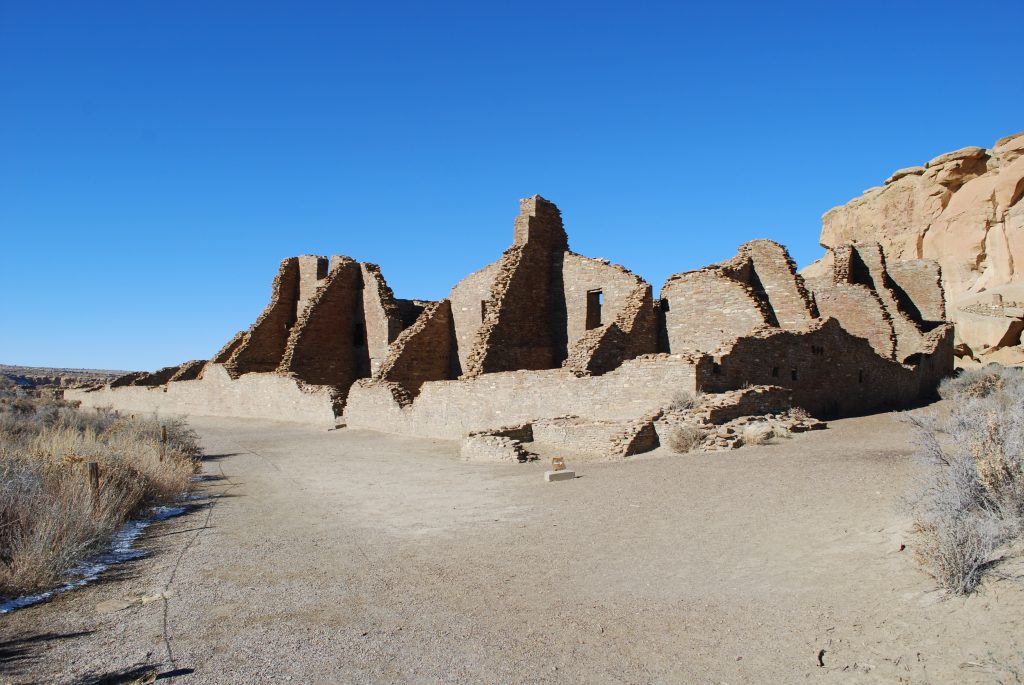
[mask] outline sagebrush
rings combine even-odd
[[[941,384],[940,395],[949,402],[949,415],[942,419],[927,415],[910,415],[909,420],[916,432],[917,456],[926,466],[922,479],[910,500],[918,543],[917,554],[923,564],[942,586],[955,594],[967,594],[977,587],[985,571],[997,560],[993,556],[1002,544],[1021,534],[1021,524],[1024,515],[1024,374],[1020,370],[990,365],[984,369],[965,371]]]
[[[200,455],[197,437],[182,421],[159,421],[155,418],[127,418],[110,411],[80,410],[58,399],[31,396],[0,382],[0,596],[11,596],[52,586],[74,566],[106,545],[115,531],[140,510],[150,505],[172,502],[189,489]],[[98,462],[101,486],[95,501],[86,474],[86,462]],[[161,451],[161,427],[166,427],[168,441]]]

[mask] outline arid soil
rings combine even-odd
[[[543,483],[544,465],[472,465],[459,462],[457,443],[433,442],[347,430],[326,431],[255,421],[195,420],[210,457],[205,466],[207,503],[186,516],[152,527],[144,544],[152,553],[96,585],[0,618],[0,669],[11,682],[121,682],[152,672],[181,683],[577,682],[581,683],[1014,682],[1013,669],[1024,672],[1024,595],[1019,558],[1010,559],[973,597],[948,600],[916,565],[901,500],[915,471],[907,427],[890,414],[836,421],[829,430],[725,453],[672,456],[662,450],[621,463],[579,464],[574,482]],[[110,612],[110,601],[163,592],[169,598]]]

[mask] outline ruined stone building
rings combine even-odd
[[[620,456],[655,448],[670,427],[689,421],[711,427],[752,414],[780,414],[797,406],[818,417],[839,416],[905,406],[928,397],[953,365],[952,330],[946,322],[940,271],[931,260],[906,261],[891,269],[875,243],[834,247],[831,272],[805,282],[784,247],[766,239],[747,243],[728,261],[670,277],[655,299],[651,286],[626,268],[571,252],[558,207],[537,195],[521,201],[511,245],[498,260],[458,282],[445,300],[426,302],[396,299],[377,266],[342,257],[301,256],[283,260],[273,283],[270,303],[250,328],[235,335],[210,361],[194,361],[153,373],[128,375],[102,388],[70,395],[86,404],[136,411],[292,420],[462,441],[466,458],[522,459],[530,443],[603,456]]]

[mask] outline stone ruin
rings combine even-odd
[[[273,283],[270,303],[249,329],[238,333],[208,361],[195,361],[149,373],[125,375],[104,387],[68,393],[86,406],[107,406],[126,411],[286,420],[461,441],[465,459],[525,461],[546,450],[578,457],[615,458],[652,450],[682,425],[697,427],[699,449],[724,449],[742,444],[740,429],[753,418],[794,431],[819,427],[816,419],[905,407],[929,398],[953,366],[953,334],[946,320],[940,268],[931,260],[907,261],[890,269],[878,244],[846,244],[831,249],[832,272],[804,281],[784,247],[767,239],[748,242],[728,261],[670,277],[655,299],[650,285],[622,266],[572,253],[558,207],[537,195],[521,201],[511,247],[495,262],[457,282],[446,299],[432,302],[396,299],[377,266],[343,257],[300,256],[283,260]]]

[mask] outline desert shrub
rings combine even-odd
[[[801,407],[794,407],[789,410],[788,414],[791,418],[798,421],[805,421],[811,418],[810,412]]]
[[[109,412],[79,411],[59,400],[39,399],[33,402],[32,411],[0,404],[0,596],[8,596],[52,586],[70,569],[107,544],[114,532],[144,507],[175,500],[190,487],[200,453],[195,433],[181,422],[167,422],[168,443],[161,459],[161,423],[155,418],[125,418]],[[94,505],[84,462],[98,462],[101,482],[98,499]]]
[[[976,372],[969,372],[943,384],[941,392],[951,403],[949,415],[943,421],[927,416],[911,416],[909,420],[916,432],[917,456],[926,466],[911,501],[918,540],[918,557],[941,585],[956,594],[967,594],[976,587],[999,545],[1020,534],[1024,508],[1024,385],[1017,370],[986,368]]]
[[[681,390],[674,394],[668,408],[674,411],[684,411],[693,409],[700,405],[704,394],[699,392],[695,393],[689,391]]]
[[[742,433],[743,443],[747,445],[762,445],[768,443],[775,435],[775,431],[772,426],[765,422],[755,422],[744,425]]]
[[[682,424],[672,428],[668,437],[667,444],[672,451],[681,454],[690,452],[704,440],[705,436],[705,430],[696,425],[692,424]]]
[[[993,364],[977,369],[961,369],[956,375],[944,379],[940,384],[938,392],[942,399],[953,400],[961,400],[971,398],[981,398],[1000,393],[1010,396],[1024,394],[1024,373],[1020,369]]]

